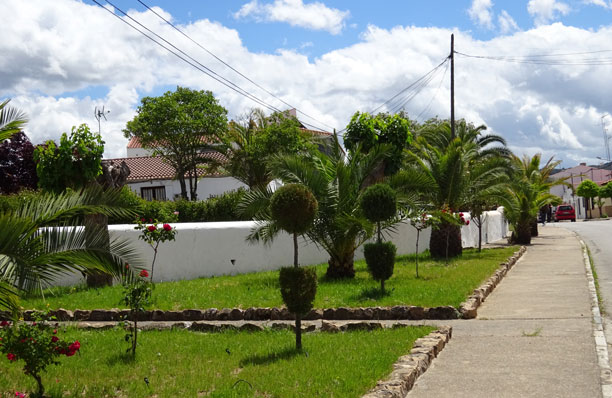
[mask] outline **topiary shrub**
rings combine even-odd
[[[364,246],[364,255],[368,270],[374,280],[381,282],[381,291],[384,292],[384,282],[393,275],[394,266],[396,251],[395,245],[391,242],[377,242],[375,243],[369,243]]]
[[[306,314],[312,309],[317,289],[317,279],[316,272],[312,269],[308,268],[288,267],[280,268],[279,280],[282,299],[290,312],[302,316]]]
[[[376,184],[367,188],[363,193],[361,197],[360,205],[363,211],[364,215],[369,221],[377,223],[391,219],[396,214],[397,208],[396,192],[387,184]]]
[[[306,232],[312,224],[318,207],[318,204],[315,197],[305,186],[298,184],[289,184],[281,187],[275,192],[270,201],[270,208],[272,216],[281,229],[293,234],[301,234]]]
[[[368,270],[374,279],[381,282],[381,293],[385,293],[384,282],[392,276],[396,250],[395,246],[392,242],[382,243],[381,222],[387,221],[394,217],[397,211],[397,204],[396,193],[392,188],[385,184],[376,184],[367,188],[363,193],[360,200],[360,204],[363,214],[369,221],[377,224],[377,242],[364,245],[364,254]]]
[[[294,253],[294,266],[291,271],[281,270],[280,279],[281,293],[284,302],[290,311],[295,314],[296,349],[300,351],[302,347],[301,338],[301,316],[310,310],[316,293],[316,273],[298,268],[298,246],[297,239],[298,235],[306,233],[313,223],[318,207],[317,200],[307,187],[297,184],[289,184],[279,188],[270,199],[270,212],[273,220],[280,228],[293,235]]]

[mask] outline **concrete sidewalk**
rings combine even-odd
[[[478,318],[474,320],[453,321],[453,338],[425,374],[421,376],[407,397],[573,397],[602,397],[601,375],[593,332],[591,301],[581,246],[574,234],[562,228],[543,227],[522,258],[478,310]]]

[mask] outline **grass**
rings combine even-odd
[[[289,331],[268,331],[252,333],[228,332],[209,334],[182,330],[141,332],[139,340],[140,344],[135,362],[124,355],[123,330],[89,331],[70,329],[59,337],[69,340],[78,339],[81,343],[80,354],[70,358],[62,357],[60,366],[50,366],[43,377],[47,395],[54,398],[77,397],[277,397],[359,397],[373,387],[377,381],[391,373],[393,363],[401,356],[409,353],[414,341],[432,331],[433,327],[404,327],[369,332],[359,331],[333,334],[323,333],[308,333],[304,335],[304,353],[294,350],[295,335]],[[35,385],[33,379],[22,374],[20,361],[12,365],[4,358],[0,364],[0,397],[15,397],[15,391],[34,391]],[[144,381],[145,376],[149,381],[149,386]]]
[[[415,277],[414,255],[398,257],[393,275],[386,283],[387,294],[381,295],[379,291],[380,284],[369,277],[364,260],[355,263],[356,277],[352,280],[329,280],[325,278],[326,264],[316,266],[319,282],[314,308],[408,305],[430,307],[448,305],[457,307],[519,247],[487,249],[479,253],[474,249],[466,249],[461,257],[452,260],[448,266],[442,261],[434,261],[427,255],[419,255],[419,278]],[[155,287],[151,308],[166,310],[178,310],[194,308],[219,308],[278,307],[282,305],[278,282],[278,271],[214,277],[185,281],[158,283]],[[21,303],[25,308],[44,309],[47,302],[50,308],[83,309],[114,308],[121,307],[122,289],[120,285],[98,289],[70,288],[57,288],[48,290],[45,294],[46,301],[39,297],[26,297]]]
[[[606,315],[606,311],[601,294],[600,289],[599,281],[598,279],[598,275],[596,271],[594,262],[591,253],[590,248],[585,244],[586,249],[592,274],[594,279],[594,283],[596,290],[596,294],[600,312],[602,316]]]

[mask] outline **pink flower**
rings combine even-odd
[[[15,396],[21,398],[25,398],[26,396],[25,394],[17,391],[15,392]]]
[[[148,227],[147,226],[148,231],[152,232],[156,230],[156,226],[152,225]]]
[[[175,215],[179,215],[180,214],[179,211],[174,211],[173,214]]]
[[[55,343],[56,342],[60,339],[56,336],[52,336],[51,341]]]
[[[13,361],[17,359],[16,355],[12,353],[8,353],[7,355],[7,359],[10,361]]]
[[[144,277],[145,278],[149,277],[149,275],[147,271],[148,270],[142,270],[139,275],[140,277]]]
[[[166,231],[171,231],[172,229],[172,227],[168,224],[163,224],[163,229]]]

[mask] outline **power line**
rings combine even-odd
[[[430,108],[434,100],[437,96],[441,88],[441,86],[445,78],[449,68],[450,64],[446,62],[446,67],[443,75],[434,94],[430,100],[427,106],[417,115],[416,119],[418,122],[418,120],[425,112],[429,111]]]
[[[552,59],[542,59],[530,58],[526,56],[495,56],[473,55],[455,51],[456,54],[469,58],[492,60],[497,61],[522,64],[543,65],[555,66],[553,65],[578,66],[595,66],[612,65],[612,58],[586,58],[573,60],[569,59],[560,59],[556,60]],[[607,51],[606,49],[601,51]]]
[[[91,0],[96,4],[127,25],[152,41],[186,63],[220,83],[232,90],[245,97],[270,110],[277,112],[281,112],[279,109],[269,104],[243,89],[239,86],[218,74],[181,50],[165,39],[149,29],[128,15],[122,10],[108,0],[105,1],[128,18],[178,51],[185,55],[184,57],[171,49],[116,14],[112,11],[105,7],[96,0]],[[323,130],[316,126],[302,122],[319,130]],[[185,58],[190,58],[193,62]]]
[[[284,104],[294,109],[301,114],[329,128],[333,129],[335,128],[309,115],[290,104],[274,94],[251,79],[233,67],[225,61],[203,46],[181,30],[141,0],[136,0],[142,5],[182,35],[227,67],[245,79],[271,96],[275,98]]]

